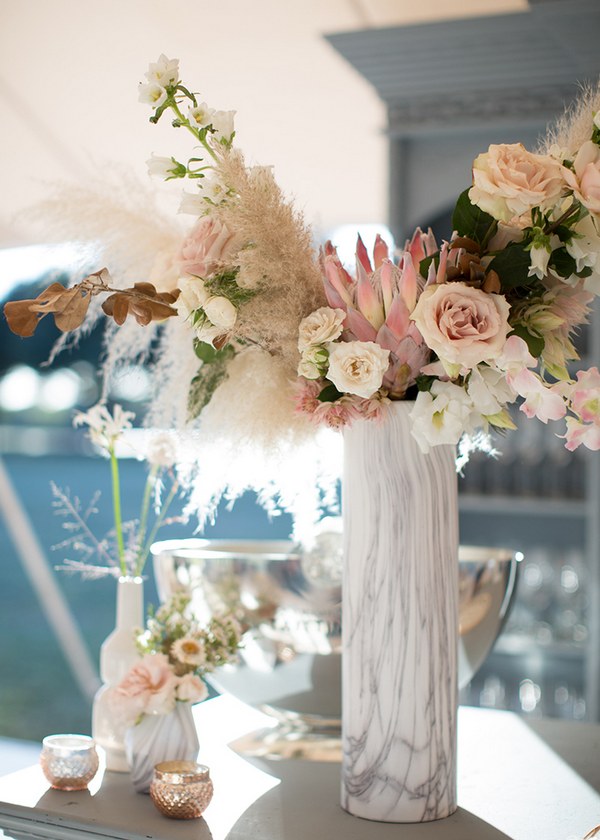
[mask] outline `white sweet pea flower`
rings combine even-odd
[[[229,142],[234,132],[234,118],[236,111],[233,110],[229,111],[214,111],[212,115],[212,126],[219,138],[223,138]]]
[[[138,88],[138,97],[140,102],[151,105],[153,109],[160,107],[165,101],[167,97],[167,93],[164,87],[156,83],[149,83],[147,84],[140,84]]]
[[[237,319],[237,308],[232,304],[230,300],[223,296],[210,296],[202,306],[207,317],[214,326],[226,330],[231,329],[234,325]]]
[[[206,214],[209,208],[205,196],[200,193],[190,193],[183,191],[178,211],[179,213],[197,216],[202,216]]]
[[[505,372],[484,365],[474,368],[471,372],[467,388],[467,392],[473,403],[475,410],[484,417],[490,417],[498,414],[505,408],[506,404],[514,401],[516,394],[507,381]]]
[[[320,307],[302,320],[299,326],[298,348],[301,353],[309,347],[335,341],[341,335],[346,314],[343,310],[326,307]]]
[[[595,113],[593,117],[593,123],[596,128],[600,129],[600,110],[596,112]]]
[[[366,399],[372,396],[381,386],[383,377],[389,366],[389,351],[384,349],[379,345],[373,342],[352,341],[330,344],[328,378],[340,392],[354,394]]]
[[[527,368],[534,368],[538,364],[537,359],[530,354],[527,344],[524,340],[516,335],[510,335],[506,341],[502,351],[495,361],[495,367],[507,373],[509,377],[515,376],[523,370]]]
[[[208,107],[207,103],[204,102],[199,105],[189,108],[188,113],[188,120],[192,126],[198,129],[204,128],[211,124],[213,116],[215,113],[214,109]]]
[[[175,85],[179,80],[179,59],[169,59],[162,53],[157,61],[149,64],[149,70],[144,74],[149,83],[155,83],[163,87]]]
[[[434,381],[430,391],[420,391],[410,414],[412,425],[411,432],[423,453],[427,454],[432,446],[441,445],[456,445],[463,434],[472,430],[473,403],[467,392],[462,388],[450,382]]]
[[[598,254],[600,254],[600,237],[593,218],[590,214],[580,221],[574,231],[575,235],[566,245],[566,249],[569,254],[576,262],[576,270],[581,271],[585,268],[592,268],[593,274],[584,279],[584,289],[596,295],[600,294],[600,264],[598,260]],[[576,277],[577,282],[581,279]]]

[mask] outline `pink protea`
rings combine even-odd
[[[320,403],[320,407],[315,414],[315,420],[331,429],[336,430],[351,424],[355,420],[359,418],[360,414],[355,405],[355,401],[353,397],[345,396],[334,402],[326,402]]]
[[[295,408],[296,412],[306,414],[318,422],[317,413],[322,404],[318,399],[318,396],[323,387],[323,383],[315,380],[309,380],[301,376],[294,383],[295,392],[294,397]]]
[[[396,266],[389,258],[387,246],[380,237],[376,239],[372,264],[362,240],[358,237],[356,256],[356,279],[352,278],[342,265],[334,247],[328,241],[322,253],[323,282],[329,305],[345,312],[343,341],[375,342],[390,352],[390,364],[382,385],[392,398],[401,398],[414,383],[423,365],[427,364],[431,354],[415,324],[410,317],[424,286],[424,281],[417,271],[420,260],[438,248],[430,231],[427,235],[417,231]]]

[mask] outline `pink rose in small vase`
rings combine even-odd
[[[487,293],[461,282],[449,282],[429,286],[423,291],[411,316],[428,346],[443,361],[462,368],[471,369],[481,362],[494,360],[502,352],[510,328],[508,321],[510,307],[503,295]]]
[[[243,243],[239,235],[231,232],[227,227],[218,220],[210,217],[203,217],[196,223],[182,244],[178,258],[178,262],[181,273],[204,277],[208,277],[217,269],[227,263],[239,249]]]
[[[173,672],[167,656],[158,653],[146,655],[135,664],[116,688],[114,694],[114,702],[127,717],[134,720],[142,714],[165,714],[173,710],[175,704],[178,679]]]

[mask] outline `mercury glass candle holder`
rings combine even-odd
[[[167,817],[177,819],[190,819],[199,818],[208,806],[213,796],[213,784],[211,780],[208,767],[191,761],[168,761],[159,763],[155,766],[153,779],[150,788],[150,795],[155,805],[160,812]]]
[[[45,737],[42,743],[40,762],[43,773],[53,788],[69,791],[85,790],[95,775],[98,769],[99,761],[94,740],[90,736],[70,734],[59,734]]]

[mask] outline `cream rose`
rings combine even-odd
[[[208,298],[203,305],[204,312],[212,324],[220,329],[227,330],[234,326],[237,319],[237,309],[225,296],[213,296]]]
[[[564,188],[564,181],[561,164],[550,156],[531,154],[520,144],[490,145],[488,152],[480,155],[475,160],[473,166],[473,185],[469,191],[469,200],[496,219],[507,222],[529,211],[534,207],[550,208],[558,201]]]
[[[228,262],[239,249],[243,243],[239,235],[233,233],[223,224],[219,221],[205,216],[196,223],[182,244],[178,258],[180,273],[208,277],[221,265]]]
[[[423,292],[411,316],[428,346],[444,361],[471,369],[481,362],[494,360],[502,351],[509,329],[508,318],[510,307],[503,295],[486,293],[461,282],[451,282],[443,284],[429,286]]]
[[[574,161],[574,171],[564,167],[563,171],[565,180],[569,187],[573,190],[576,197],[592,214],[600,214],[600,147],[590,140],[583,143]]]
[[[205,288],[202,280],[198,278],[181,278],[178,283],[180,293],[174,305],[181,317],[185,319],[198,309],[203,307],[206,302],[209,298],[209,295]]]
[[[334,344],[330,346],[329,366],[327,377],[339,391],[356,395],[366,399],[372,396],[381,386],[384,375],[389,365],[389,352],[373,342],[352,341]]]
[[[313,312],[301,321],[299,327],[298,350],[302,352],[312,346],[334,341],[341,335],[346,314],[343,310],[326,307],[321,307]]]

